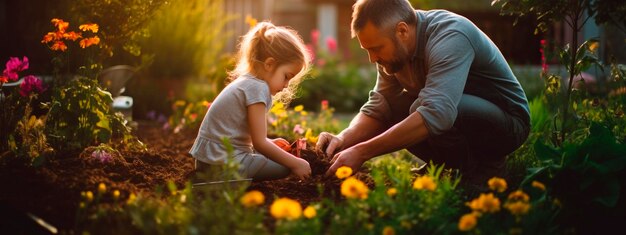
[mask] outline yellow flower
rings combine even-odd
[[[251,28],[255,27],[258,22],[257,19],[254,18],[249,15],[246,15],[246,17],[245,22],[249,24],[250,28]]]
[[[113,197],[116,201],[118,199],[120,195],[120,191],[118,190],[114,190],[113,193]]]
[[[434,181],[432,177],[428,176],[423,176],[416,178],[416,179],[413,184],[413,188],[419,190],[428,190],[433,191],[436,189],[437,185]]]
[[[306,132],[305,133],[305,138],[306,138],[308,142],[313,143],[314,145],[316,144],[318,140],[318,136],[314,136],[312,133],[312,129],[311,128],[307,128]]]
[[[310,219],[316,216],[316,209],[312,206],[307,206],[304,210],[303,214],[304,216],[305,217]]]
[[[284,107],[284,104],[280,102],[274,102],[274,103],[271,109],[270,108],[270,113],[271,113],[278,117],[286,116],[286,111]]]
[[[392,197],[396,195],[397,193],[397,189],[395,188],[389,188],[386,192],[388,196]]]
[[[382,234],[385,235],[395,235],[395,229],[394,231],[393,227],[389,226],[385,226],[382,231]]]
[[[352,169],[351,168],[346,166],[341,166],[343,167],[338,168],[336,172],[336,174],[337,178],[341,179],[349,177],[352,173]]]
[[[369,188],[361,181],[353,177],[348,177],[341,185],[341,194],[347,197],[348,198],[353,198],[366,199],[368,196]]]
[[[254,191],[250,191],[243,195],[240,199],[240,203],[246,207],[250,207],[257,206],[263,204],[265,199],[264,194],[256,190],[252,190]]]
[[[593,42],[589,44],[588,47],[590,52],[595,53],[595,52],[598,48],[599,47],[599,43],[597,42]]]
[[[294,111],[296,112],[300,112],[304,110],[304,109],[303,105],[298,105],[294,107]]]
[[[517,201],[515,202],[508,202],[503,206],[511,212],[511,214],[518,216],[526,214],[530,208],[530,207],[529,203],[521,201]]]
[[[85,197],[88,202],[94,201],[93,200],[94,197],[92,192],[91,191],[87,191],[85,194]]]
[[[106,185],[104,183],[100,183],[98,186],[98,191],[101,195],[102,194],[106,192]]]
[[[129,196],[129,198],[127,200],[127,204],[131,204],[135,202],[136,200],[136,195],[133,193],[132,192]]]
[[[508,199],[508,200],[515,201],[520,201],[527,202],[529,201],[529,197],[527,194],[520,190],[517,190],[509,194]]]
[[[503,179],[498,177],[494,177],[488,180],[488,185],[490,189],[499,192],[503,192],[505,191],[507,187],[507,182]]]
[[[270,212],[273,217],[277,219],[290,219],[288,220],[298,219],[302,213],[302,209],[300,203],[294,200],[287,198],[281,198],[274,201],[270,207]]]
[[[461,231],[469,231],[473,229],[476,226],[477,222],[477,215],[474,213],[470,213],[463,215],[460,219],[458,225],[458,229]]]
[[[482,212],[489,212],[493,213],[499,211],[500,209],[500,200],[497,198],[491,193],[487,194],[482,194],[477,198],[466,204],[470,208],[475,211]]]
[[[543,191],[545,191],[545,185],[543,183],[536,181],[534,181],[530,184],[534,187],[539,189]]]

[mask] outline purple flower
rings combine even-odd
[[[19,92],[21,96],[26,97],[32,92],[35,92],[40,93],[44,91],[43,85],[41,80],[34,76],[30,75],[25,77],[23,81],[20,85],[20,92]]]
[[[109,153],[103,150],[98,150],[100,149],[96,150],[92,153],[92,157],[98,160],[102,163],[108,163],[113,161],[113,156]]]
[[[28,59],[25,55],[21,61],[16,57],[10,57],[9,61],[7,61],[6,66],[6,67],[3,72],[3,75],[7,77],[10,81],[14,81],[18,79],[19,75],[18,77],[17,71],[18,72],[25,70],[29,68],[29,63]]]

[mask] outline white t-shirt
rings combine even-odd
[[[234,149],[233,156],[239,158],[253,153],[253,147],[248,125],[247,112],[247,107],[252,104],[261,103],[265,104],[267,113],[272,105],[272,99],[268,84],[264,81],[248,74],[239,77],[234,81],[226,86],[215,99],[208,110],[203,120],[197,137],[189,153],[195,158],[203,162],[210,164],[221,164],[225,162],[228,153],[222,139],[227,138]]]

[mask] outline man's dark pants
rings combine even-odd
[[[430,136],[427,140],[406,149],[414,155],[427,162],[432,161],[438,165],[445,163],[446,168],[459,169],[462,176],[462,182],[487,186],[487,180],[495,176],[504,177],[507,155],[515,150],[524,143],[529,133],[529,124],[521,119],[508,113],[489,101],[473,95],[463,94],[457,109],[458,114],[453,127],[442,135]],[[390,105],[395,116],[394,124],[407,117],[410,105],[406,97],[403,102],[398,102]]]

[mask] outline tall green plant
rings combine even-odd
[[[146,53],[144,58],[150,62],[147,71],[152,77],[174,79],[178,80],[192,76],[201,76],[209,74],[221,61],[220,55],[227,39],[231,37],[229,33],[224,31],[226,25],[233,17],[224,12],[222,0],[173,0],[164,4],[149,25],[149,37],[140,44]]]
[[[592,64],[598,62],[596,56],[592,53],[588,53],[595,50],[591,47],[595,41],[588,41],[579,46],[578,35],[587,21],[594,18],[597,24],[610,23],[617,25],[626,25],[626,8],[621,1],[609,0],[493,0],[492,5],[501,5],[501,14],[518,16],[518,19],[528,15],[536,17],[538,23],[535,33],[547,31],[554,22],[564,22],[571,30],[572,45],[567,45],[560,53],[561,62],[565,65],[569,73],[568,86],[566,89],[563,103],[560,111],[561,117],[561,128],[559,132],[559,137],[556,141],[560,146],[565,139],[568,129],[568,122],[571,118],[568,113],[571,106],[570,101],[573,85],[574,77],[578,75]]]

